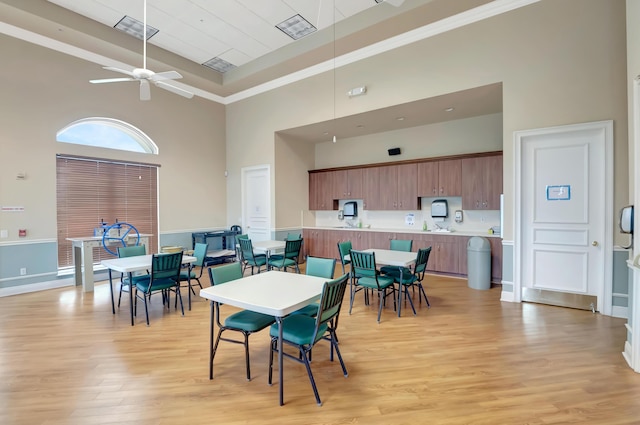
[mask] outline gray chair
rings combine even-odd
[[[245,310],[232,314],[225,319],[223,325],[220,321],[220,303],[218,306],[215,310],[215,319],[219,330],[210,357],[210,370],[213,371],[212,365],[220,340],[238,344],[243,344],[245,349],[246,371],[247,380],[251,380],[248,336],[269,326],[275,322],[275,318],[264,314]],[[243,272],[241,264],[237,262],[235,263],[209,268],[209,274],[212,285],[220,285],[243,277]],[[239,332],[244,336],[242,341],[221,336],[226,331],[232,331]],[[210,379],[214,378],[211,371]]]

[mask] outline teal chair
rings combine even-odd
[[[347,377],[348,373],[340,352],[333,323],[337,323],[349,276],[345,274],[339,278],[324,283],[318,310],[315,318],[299,314],[287,316],[282,321],[283,344],[295,347],[299,352],[298,356],[283,352],[283,356],[305,365],[312,388],[318,405],[322,405],[310,365],[310,355],[313,348],[319,341],[326,340],[331,344],[330,357],[332,362],[334,349],[342,366],[343,376]],[[274,323],[270,330],[271,342],[268,384],[272,384],[274,354],[283,348],[278,346],[279,323]]]
[[[415,264],[412,270],[404,267],[396,269],[386,275],[390,277],[393,277],[395,282],[398,283],[400,294],[399,299],[402,300],[402,295],[404,291],[405,300],[408,298],[414,314],[416,316],[416,312],[412,297],[408,290],[411,286],[413,290],[417,285],[419,302],[421,302],[423,296],[428,307],[431,307],[422,284],[427,266],[428,261],[432,247],[422,249],[419,249],[417,255]],[[401,315],[401,302],[398,308],[398,315]]]
[[[260,313],[244,310],[232,314],[225,319],[224,324],[220,323],[220,303],[218,306],[215,310],[215,319],[219,330],[215,342],[210,358],[210,370],[212,371],[213,360],[215,356],[220,340],[238,344],[243,344],[245,349],[246,371],[246,375],[248,382],[251,378],[249,350],[249,335],[266,328],[275,322],[275,317]],[[212,286],[218,285],[242,278],[243,274],[241,263],[237,262],[208,269]],[[239,332],[244,336],[242,341],[221,336],[227,330]],[[211,373],[210,379],[214,378]]]
[[[343,272],[343,274],[346,273],[345,266],[351,263],[351,261],[345,259],[345,256],[349,254],[352,248],[352,244],[351,241],[345,241],[341,242],[338,242],[337,244],[341,263]]]
[[[261,268],[267,266],[267,259],[265,254],[255,254],[253,250],[252,241],[247,238],[239,238],[237,240],[240,245],[240,249],[242,254],[242,260],[244,263],[242,269],[243,274],[247,266],[251,266],[251,274],[254,275],[254,267],[257,268],[257,272],[260,273]]]
[[[320,277],[330,280],[334,277],[336,259],[332,259],[315,257],[308,257],[306,261],[306,275]],[[312,303],[290,314],[304,314],[313,317],[317,315],[319,304],[317,303]]]
[[[147,326],[149,326],[149,322],[148,303],[152,294],[156,292],[162,292],[163,296],[163,304],[166,299],[167,306],[170,310],[170,292],[174,292],[180,302],[182,314],[184,317],[184,310],[181,296],[179,279],[181,270],[183,252],[179,252],[168,254],[154,254],[152,258],[152,264],[151,273],[146,276],[141,276],[135,281],[136,295],[135,311],[137,314],[137,298],[144,299]]]
[[[398,251],[411,252],[412,250],[412,240],[404,240],[390,239],[390,250]],[[398,268],[394,266],[384,266],[379,270],[384,274],[397,272]]]
[[[179,280],[182,288],[182,282],[186,282],[187,284],[183,286],[188,288],[188,307],[191,311],[191,294],[196,295],[195,291],[193,288],[193,281],[195,280],[200,288],[203,289],[200,279],[205,268],[205,261],[208,248],[208,244],[204,243],[195,243],[193,256],[198,259],[193,263],[191,265],[187,271],[181,271]],[[194,267],[199,267],[199,272],[197,275],[193,268]]]
[[[381,275],[376,266],[375,257],[375,253],[364,252],[351,250],[350,255],[353,270],[352,277],[349,314],[351,314],[353,304],[356,293],[363,289],[370,289],[377,292],[380,302],[377,321],[380,322],[382,308],[388,295],[393,295],[394,307],[395,311],[396,305],[394,278],[392,277]],[[365,301],[367,300],[365,292]]]
[[[244,271],[248,265],[245,260],[240,246],[239,241],[241,239],[249,239],[249,236],[246,234],[235,235],[235,247],[237,259],[242,265],[244,273]]]
[[[283,255],[271,255],[268,262],[268,268],[276,268],[279,270],[287,271],[289,267],[295,268],[296,272],[300,273],[298,262],[303,239],[299,239],[295,240],[287,240],[285,244],[285,250]]]
[[[146,245],[136,245],[135,246],[117,247],[118,258],[122,258],[136,256],[146,255]],[[131,287],[129,280],[130,279],[122,274],[120,281],[121,281],[118,302],[118,307],[120,307],[121,301],[122,292],[129,292]],[[134,275],[132,278],[135,286],[136,281],[140,278],[144,278],[144,275]]]
[[[302,239],[302,235],[299,233],[293,233],[289,232],[286,237],[285,241],[290,240],[297,240]]]

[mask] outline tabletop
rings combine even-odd
[[[400,251],[384,249],[367,249],[362,251],[363,252],[371,253],[371,252],[375,253],[376,264],[403,267],[408,267],[415,263],[417,253],[415,252]],[[350,261],[350,257],[348,254],[345,259]]]
[[[126,273],[150,269],[152,262],[152,254],[146,255],[101,260],[101,264],[105,267],[118,272]],[[183,255],[182,260],[183,265],[195,262],[198,258],[191,256]]]
[[[323,286],[327,279],[308,275],[277,271],[269,271],[262,273],[256,274],[223,284],[205,288],[200,291],[200,296],[206,299],[231,305],[241,308],[277,317],[282,317],[314,301],[321,295]]]
[[[252,245],[254,250],[261,251],[271,251],[280,250],[284,249],[286,245],[286,241],[272,240],[263,240],[261,241],[252,241]]]

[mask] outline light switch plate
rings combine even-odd
[[[8,230],[3,230],[5,229],[1,230],[0,231],[0,238],[8,238]]]

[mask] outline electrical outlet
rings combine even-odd
[[[3,229],[1,230],[0,231],[0,238],[8,238],[8,230]]]
[[[20,275],[23,276],[27,274],[27,269],[25,268],[20,268]]]

